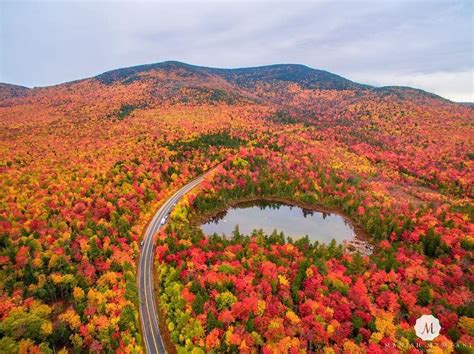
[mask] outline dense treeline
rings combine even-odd
[[[202,135],[198,144],[191,143],[178,153],[164,141],[148,136],[136,137],[132,131],[130,142],[117,141],[120,147],[89,152],[98,160],[71,158],[78,152],[73,149],[68,151],[72,163],[52,168],[48,164],[35,167],[28,161],[22,169],[11,163],[3,164],[2,203],[2,219],[0,223],[0,263],[1,267],[0,306],[0,352],[22,352],[39,350],[45,353],[67,348],[80,353],[86,348],[92,352],[115,351],[143,351],[138,321],[138,296],[136,286],[136,262],[141,231],[158,203],[174,189],[217,163],[241,144],[242,140],[221,132]],[[100,146],[100,141],[93,146]]]
[[[156,254],[158,264],[160,304],[166,315],[171,338],[180,351],[211,352],[330,352],[333,347],[349,352],[397,352],[401,350],[428,349],[427,344],[415,336],[413,326],[416,318],[425,313],[435,313],[440,319],[443,334],[431,344],[431,350],[447,350],[455,345],[458,352],[468,352],[471,344],[472,312],[472,281],[464,284],[462,279],[468,279],[472,239],[466,235],[472,227],[466,220],[442,207],[427,204],[417,207],[368,187],[363,176],[348,175],[343,171],[337,171],[324,164],[324,158],[303,147],[288,149],[295,142],[289,142],[277,152],[264,151],[260,148],[244,149],[221,165],[204,185],[175,208],[165,232],[159,233]],[[328,245],[311,244],[306,237],[295,241],[275,232],[269,236],[255,230],[251,235],[241,235],[237,227],[231,238],[215,235],[204,235],[194,224],[200,217],[222,209],[231,201],[256,197],[273,197],[342,210],[365,229],[371,242],[376,246],[372,255],[350,254],[334,242]],[[296,158],[300,161],[297,170],[292,166]],[[318,162],[305,158],[318,156]]]

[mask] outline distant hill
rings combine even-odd
[[[25,96],[30,90],[29,88],[22,86],[10,84],[2,83],[0,83],[0,100],[6,99],[10,98],[21,97]]]
[[[448,100],[440,96],[423,90],[405,86],[385,86],[381,87],[376,87],[373,89],[377,92],[384,94],[393,94],[397,95],[401,98],[416,98],[414,97],[423,98],[431,98],[435,99],[448,101]]]
[[[327,71],[315,69],[299,64],[277,64],[264,66],[230,69],[205,67],[188,64],[177,61],[167,61],[156,63],[117,69],[105,72],[92,78],[74,81],[48,87],[30,89],[26,87],[4,83],[0,83],[0,100],[23,97],[35,93],[67,88],[81,87],[85,82],[96,81],[105,86],[129,85],[139,82],[145,84],[147,93],[151,92],[150,101],[164,101],[172,97],[176,100],[182,93],[183,87],[188,89],[187,95],[208,96],[211,101],[224,101],[232,104],[240,100],[282,102],[288,103],[289,94],[294,91],[293,85],[297,85],[301,90],[320,91],[351,91],[359,96],[366,96],[383,98],[388,96],[403,101],[432,99],[450,104],[452,102],[437,95],[415,88],[399,86],[376,87],[364,84],[357,83],[343,77]],[[191,97],[182,97],[184,101],[188,101]],[[472,106],[472,103],[463,103],[463,105]]]
[[[88,80],[97,80],[100,84],[114,87],[121,85],[127,86],[138,82],[147,87],[147,91],[150,95],[149,101],[198,102],[202,100],[210,102],[222,102],[233,103],[242,101],[265,102],[294,106],[295,90],[306,91],[305,95],[299,98],[299,106],[305,100],[305,109],[317,102],[324,109],[329,108],[321,94],[315,93],[332,91],[339,92],[343,96],[347,96],[348,92],[362,99],[394,99],[401,102],[406,101],[428,102],[432,100],[450,105],[452,102],[434,94],[416,88],[395,86],[378,87],[357,83],[335,74],[322,70],[315,69],[299,64],[279,64],[256,67],[229,69],[204,67],[175,61],[164,62],[124,68],[109,71]]]
[[[229,69],[198,66],[175,61],[165,62],[115,69],[93,77],[52,86],[32,89],[16,85],[0,84],[0,106],[7,107],[26,104],[63,111],[72,117],[84,111],[93,112],[96,117],[117,117],[122,120],[137,110],[148,110],[171,105],[255,105],[264,106],[279,112],[273,119],[284,122],[302,122],[306,124],[316,124],[322,128],[359,126],[358,129],[371,129],[375,135],[380,118],[397,120],[410,114],[418,120],[423,121],[419,112],[429,113],[440,119],[451,117],[453,112],[464,114],[472,105],[455,103],[436,95],[416,88],[395,86],[378,87],[357,83],[335,74],[298,64],[279,64],[255,67]],[[53,116],[46,114],[42,118],[47,123]],[[361,128],[361,121],[367,127]],[[350,132],[355,135],[360,133]]]

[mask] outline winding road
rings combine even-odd
[[[145,343],[147,353],[153,354],[156,353],[166,353],[165,346],[160,331],[158,323],[158,313],[156,307],[153,276],[154,244],[154,235],[163,225],[164,218],[170,213],[174,206],[184,195],[195,187],[204,179],[205,175],[200,176],[184,186],[169,198],[155,214],[146,231],[142,241],[138,271],[138,287],[140,303],[140,314],[143,338]]]

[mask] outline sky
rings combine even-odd
[[[353,1],[229,1],[127,1],[37,1],[0,0],[0,81],[30,87],[51,85],[93,76],[112,69],[169,60],[176,60],[192,64],[216,67],[244,67],[283,63],[296,63],[333,72],[354,81],[378,86],[391,85],[411,86],[429,91],[455,101],[474,102],[474,54],[473,1],[446,0],[442,1],[423,0]]]

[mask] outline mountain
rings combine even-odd
[[[210,102],[223,101],[231,103],[238,101],[268,102],[292,105],[289,101],[294,95],[296,90],[311,92],[326,92],[330,91],[339,92],[343,96],[349,91],[360,97],[381,98],[389,96],[398,100],[437,100],[449,104],[448,100],[434,94],[422,90],[409,87],[393,86],[378,87],[357,83],[335,74],[322,70],[314,69],[304,65],[296,64],[278,64],[265,66],[230,69],[215,68],[192,65],[176,61],[166,61],[157,63],[117,69],[105,72],[92,78],[75,81],[48,87],[30,89],[25,87],[0,83],[0,100],[22,97],[27,95],[47,92],[80,89],[85,83],[100,84],[108,87],[108,89],[140,83],[142,93],[148,96],[148,104],[153,103],[157,104],[169,100],[195,101],[198,96],[203,100],[206,96]],[[324,103],[319,100],[318,104]]]
[[[182,72],[181,80],[187,80],[191,77],[198,77],[205,82],[213,77],[217,77],[241,88],[253,89],[260,84],[294,83],[305,89],[318,90],[367,90],[383,94],[394,93],[407,96],[412,95],[426,96],[440,99],[444,98],[416,88],[397,86],[375,87],[354,82],[330,72],[311,68],[300,64],[277,64],[264,66],[230,69],[215,68],[192,65],[176,61],[166,61],[164,62],[137,66],[112,70],[94,77],[104,84],[129,84],[137,80],[143,80],[156,73]]]
[[[52,132],[62,141],[68,136],[80,135],[96,142],[99,130],[105,136],[118,129],[140,129],[151,124],[168,124],[166,112],[181,124],[181,128],[197,129],[212,122],[214,129],[226,129],[228,123],[218,117],[230,111],[248,112],[231,114],[233,121],[250,126],[271,124],[284,125],[302,124],[309,127],[314,127],[324,135],[356,150],[374,158],[379,153],[403,152],[403,158],[392,163],[403,165],[403,170],[410,171],[412,162],[425,158],[412,152],[415,148],[446,152],[450,158],[442,160],[435,152],[431,158],[444,167],[450,160],[462,167],[462,156],[472,156],[473,147],[464,140],[470,135],[474,114],[472,105],[458,104],[419,89],[393,86],[375,87],[354,82],[333,73],[295,64],[281,64],[247,68],[228,69],[204,67],[173,61],[165,62],[117,69],[89,78],[48,87],[30,89],[19,86],[4,84],[0,85],[0,100],[2,137],[7,140],[25,132],[29,134]],[[426,167],[426,179],[431,180],[432,162],[418,161]],[[198,112],[205,115],[199,119],[189,119]],[[465,185],[465,179],[458,183]],[[168,139],[170,134],[163,134]]]
[[[431,128],[435,125],[441,127],[454,120],[457,113],[466,116],[472,115],[472,106],[458,104],[419,89],[395,86],[377,87],[357,83],[335,74],[297,64],[280,64],[246,68],[228,69],[204,67],[173,61],[117,69],[89,78],[48,87],[30,89],[16,85],[0,84],[0,107],[28,106],[40,113],[36,120],[28,119],[26,124],[36,125],[50,122],[56,118],[50,111],[61,112],[71,120],[80,121],[91,119],[124,119],[139,111],[143,112],[170,106],[214,106],[218,105],[260,107],[277,112],[269,118],[277,122],[298,122],[317,126],[322,129],[339,129],[347,132],[339,138],[348,141],[358,141],[360,135],[371,135],[371,144],[387,144],[393,131],[376,134],[377,129],[382,129],[380,120],[400,125],[399,129],[405,129],[403,125],[411,122],[419,127]],[[10,118],[19,121],[9,114],[3,123],[11,122]]]
[[[326,71],[313,69],[303,65],[295,64],[280,64],[257,67],[242,68],[234,69],[223,69],[204,67],[191,65],[175,61],[168,61],[160,63],[113,70],[97,76],[96,78],[103,83],[108,84],[119,82],[126,84],[132,82],[140,77],[144,77],[148,73],[154,71],[167,71],[180,70],[188,72],[191,75],[196,75],[203,78],[211,76],[217,76],[239,86],[247,88],[254,88],[256,83],[267,83],[271,84],[279,81],[298,84],[307,89],[336,89],[340,90],[347,89],[368,87],[368,86],[355,83],[342,77]]]

